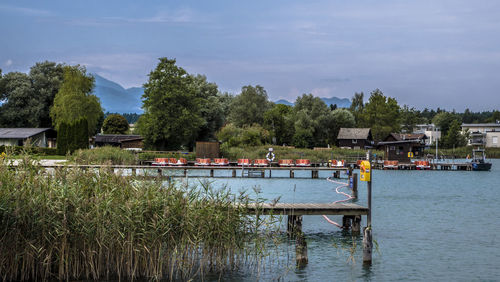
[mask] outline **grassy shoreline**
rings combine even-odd
[[[236,201],[245,203],[252,200],[242,193],[237,197],[224,190],[214,190],[206,183],[199,189],[169,185],[165,186],[162,182],[128,180],[105,170],[95,171],[64,168],[53,173],[47,173],[26,157],[16,169],[0,165],[0,272],[3,280],[92,279],[135,279],[139,278],[154,279],[186,280],[195,277],[202,277],[208,273],[219,273],[241,267],[259,259],[264,250],[259,230],[264,222],[251,219],[243,206],[238,207],[232,204]]]

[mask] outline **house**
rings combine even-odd
[[[468,131],[469,135],[468,145],[475,145],[484,146],[487,148],[496,148],[500,147],[499,138],[500,140],[500,123],[481,123],[479,124],[462,124],[462,132],[464,133]]]
[[[53,148],[56,147],[56,138],[57,134],[55,130],[51,128],[0,128],[0,145],[9,146],[23,146],[29,144],[36,147],[49,147]]]
[[[370,128],[341,128],[338,135],[337,140],[338,147],[343,148],[360,149],[364,149],[371,148],[374,144]]]
[[[114,146],[119,147],[123,149],[136,150],[142,150],[143,146],[143,137],[139,135],[129,135],[107,134],[99,134],[94,137],[93,143],[94,142],[95,147],[108,146]]]
[[[407,134],[391,133],[387,138],[377,144],[377,148],[384,150],[385,154],[385,160],[389,160],[393,161],[396,160],[402,163],[410,163],[412,157],[419,158],[423,157],[423,151],[425,147],[427,136],[424,134]]]
[[[435,125],[433,124],[418,124],[414,127],[413,132],[413,134],[424,134],[428,137],[425,141],[427,146],[429,146],[435,143],[437,141],[435,140],[440,140],[441,136],[441,131],[437,129]]]

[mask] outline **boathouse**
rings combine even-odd
[[[51,128],[0,128],[0,145],[13,146],[23,146],[29,143],[31,146],[40,147],[52,147],[52,148],[56,146],[56,138],[57,134],[55,130]]]
[[[385,160],[395,161],[399,161],[401,163],[410,163],[412,158],[422,158],[425,145],[425,141],[428,137],[424,134],[406,134],[392,133],[382,141],[377,144],[377,149],[383,149],[385,153]]]
[[[129,135],[107,134],[99,134],[94,137],[94,143],[95,147],[112,146],[119,147],[123,149],[136,150],[141,150],[143,147],[143,137],[139,135]]]
[[[370,128],[341,128],[338,135],[337,140],[338,147],[342,148],[359,149],[365,149],[372,148],[374,144]]]

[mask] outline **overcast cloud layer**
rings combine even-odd
[[[221,90],[237,94],[243,85],[260,84],[267,90],[271,100],[286,99],[292,101],[304,92],[323,97],[351,98],[355,92],[364,92],[366,96],[377,87],[400,102],[421,109],[438,107],[460,111],[469,108],[474,111],[500,109],[500,1],[245,1],[136,1],[10,1],[1,1],[0,6],[0,67],[4,73],[12,71],[26,71],[36,62],[45,60],[86,65],[89,70],[128,87],[142,85],[160,57],[176,58],[179,65],[191,73],[205,74],[210,81],[216,82]]]

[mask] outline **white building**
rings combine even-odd
[[[441,131],[437,130],[434,124],[419,124],[415,126],[413,133],[416,134],[425,134],[427,138],[426,140],[425,138],[425,144],[428,146],[433,144],[436,140],[440,140],[441,136]]]
[[[472,137],[468,141],[468,145],[483,145],[488,148],[500,147],[499,138],[500,140],[500,123],[484,123],[480,124],[462,124],[462,133],[468,131]]]

